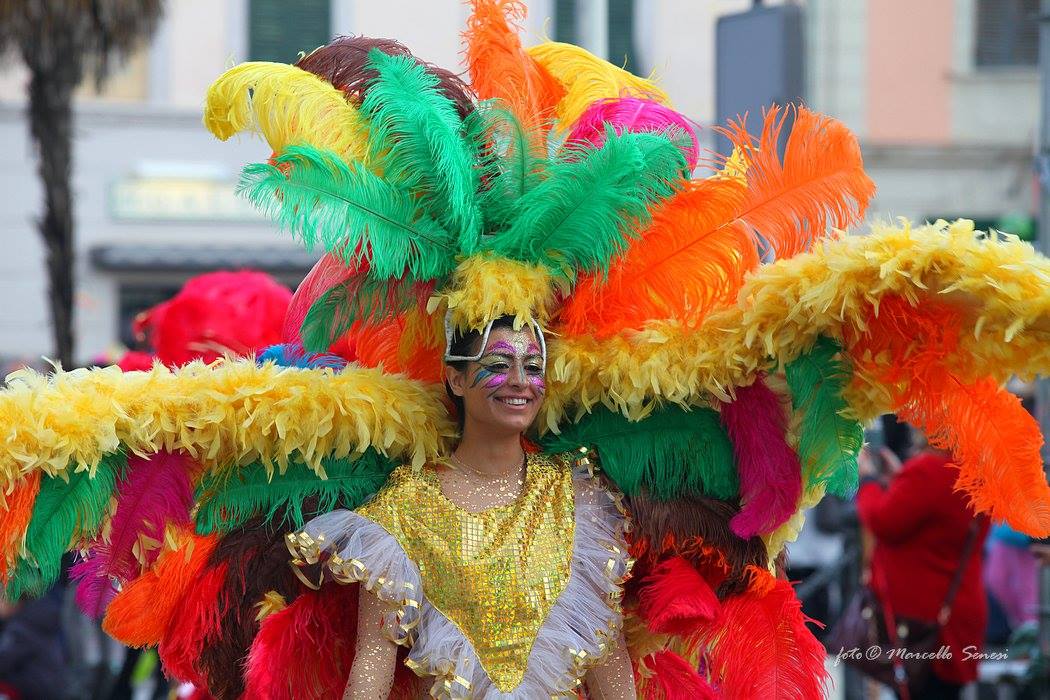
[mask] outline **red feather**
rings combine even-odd
[[[108,541],[96,540],[91,546],[91,557],[73,566],[71,577],[80,582],[76,594],[76,601],[85,614],[95,619],[100,618],[116,593],[115,583],[122,584],[138,576],[143,567],[149,568],[159,555],[166,524],[189,526],[193,495],[191,480],[195,467],[185,454],[160,452],[150,457],[131,456],[128,460],[128,471],[117,487],[118,498],[110,529]]]
[[[318,591],[306,591],[287,607],[265,618],[253,643],[247,660],[245,696],[262,700],[292,700],[339,697],[343,691],[353,660],[357,619],[358,585],[329,585]]]
[[[225,582],[227,567],[223,564],[207,570],[179,601],[169,626],[159,644],[159,655],[167,676],[205,688],[207,683],[197,664],[202,650],[208,639],[220,634],[219,594]]]
[[[773,531],[793,515],[802,493],[801,466],[797,455],[786,441],[786,419],[779,398],[759,377],[751,386],[736,388],[736,400],[721,406],[722,421],[732,441],[740,479],[741,511],[731,520],[731,529],[742,538]]]
[[[719,696],[687,661],[673,651],[665,650],[646,656],[645,664],[655,675],[645,684],[645,700],[716,700]]]
[[[140,314],[135,323],[135,332],[147,336],[161,362],[169,366],[180,366],[197,358],[209,363],[226,354],[245,356],[281,341],[281,329],[292,293],[265,273],[245,270],[234,272],[221,271],[201,275],[188,281],[176,296]]]
[[[722,696],[728,699],[776,698],[786,700],[808,700],[825,697],[828,677],[824,664],[826,651],[807,626],[806,622],[814,622],[802,613],[801,606],[789,581],[774,578],[768,571],[755,569],[756,585],[745,593],[731,598],[723,604],[723,614],[719,621],[704,630],[698,640],[708,646],[709,669],[717,680]]]
[[[659,563],[645,580],[639,593],[639,614],[646,621],[650,632],[684,635],[694,632],[701,626],[714,620],[719,613],[720,605],[715,593],[707,582],[687,560],[676,556]]]

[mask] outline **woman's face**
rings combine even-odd
[[[531,327],[527,326],[520,330],[508,328],[495,328],[491,331],[484,351],[478,360],[469,362],[463,373],[451,367],[446,368],[446,375],[454,394],[463,398],[466,422],[500,432],[522,433],[531,425],[539,410],[545,391],[545,387],[542,352]]]

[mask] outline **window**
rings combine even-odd
[[[635,0],[555,0],[553,13],[554,29],[553,35],[555,40],[580,45],[616,65],[638,75],[638,66],[635,42],[635,25],[634,20]],[[596,27],[600,22],[604,20],[604,27]]]
[[[975,63],[979,67],[1004,66],[1034,66],[1038,63],[1039,0],[977,0],[976,45]]]
[[[608,60],[612,63],[629,71],[636,74],[637,59],[634,38],[634,0],[608,0],[607,20],[608,26]]]
[[[300,52],[309,52],[331,40],[330,17],[330,0],[299,0],[293,3],[286,0],[250,0],[249,23],[249,60],[290,63],[295,61]]]
[[[578,42],[577,21],[577,0],[556,0],[554,10],[554,40],[559,42],[574,43]]]

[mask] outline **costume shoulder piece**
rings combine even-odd
[[[624,630],[642,692],[673,697],[819,697],[825,692],[822,648],[812,635],[790,584],[771,575],[770,563],[800,529],[804,511],[827,493],[848,494],[856,487],[862,421],[892,410],[957,457],[957,482],[976,510],[1039,538],[1050,534],[1050,491],[1041,467],[1039,427],[1001,383],[1050,371],[1050,263],[1017,238],[975,231],[968,221],[878,226],[856,237],[873,192],[856,139],[839,121],[801,106],[772,106],[756,120],[721,125],[733,152],[701,156],[696,130],[658,86],[565,43],[523,46],[518,32],[525,6],[512,0],[473,0],[464,39],[468,84],[390,40],[343,36],[290,64],[249,62],[221,74],[207,93],[203,125],[221,139],[253,131],[269,144],[241,174],[240,193],[321,258],[292,298],[280,344],[255,358],[123,374],[115,369],[14,375],[0,397],[0,474],[5,512],[0,522],[0,579],[9,597],[40,593],[58,577],[63,551],[76,548],[87,557],[76,572],[82,605],[128,645],[158,645],[167,672],[221,697],[323,698],[341,693],[354,649],[353,587],[331,582],[311,591],[288,568],[285,536],[319,515],[331,532],[298,553],[324,556],[331,576],[364,583],[392,603],[392,634],[432,653],[412,661],[447,679],[440,693],[483,696],[486,688],[565,689],[604,648],[621,615],[608,602],[629,555],[601,549],[618,538],[619,517],[580,520],[582,496],[606,497],[603,489],[577,489],[574,518],[556,509],[530,530],[540,555],[572,535],[574,560],[544,555],[551,587],[529,603],[540,622],[479,629],[456,619],[456,585],[425,596],[427,578],[461,562],[412,560],[396,531],[419,521],[380,522],[380,499],[364,506],[393,472],[424,489],[413,470],[446,454],[456,433],[441,386],[445,331],[480,329],[504,315],[550,330],[544,406],[533,436],[546,454],[590,448],[632,517],[628,554],[637,561],[623,597]],[[559,608],[578,584],[580,606]],[[444,528],[426,535],[432,544],[455,535]],[[531,634],[536,642],[523,666],[521,648]],[[394,693],[416,691],[406,673]],[[499,513],[519,533],[518,513]]]
[[[355,511],[336,511],[310,521],[301,532],[288,536],[298,567],[321,563],[328,576],[343,584],[359,582],[390,605],[384,628],[393,641],[410,646],[406,663],[423,677],[433,677],[434,692],[466,697],[555,697],[573,695],[585,671],[613,648],[621,629],[620,586],[629,571],[624,518],[615,497],[593,483],[586,471],[570,472],[564,459],[537,455],[529,457],[522,496],[512,504],[475,513],[465,511],[444,497],[432,472],[398,468],[377,497]]]

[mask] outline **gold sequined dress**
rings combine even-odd
[[[298,566],[322,563],[325,575],[343,583],[361,583],[391,607],[383,622],[390,639],[409,648],[406,663],[419,675],[433,678],[432,696],[450,698],[526,698],[573,697],[587,669],[611,649],[623,622],[620,607],[621,585],[631,566],[623,536],[627,524],[617,496],[572,457],[530,455],[522,494],[512,503],[475,513],[461,509],[444,496],[434,471],[398,467],[375,498],[355,511],[340,510],[316,518],[288,539]]]

